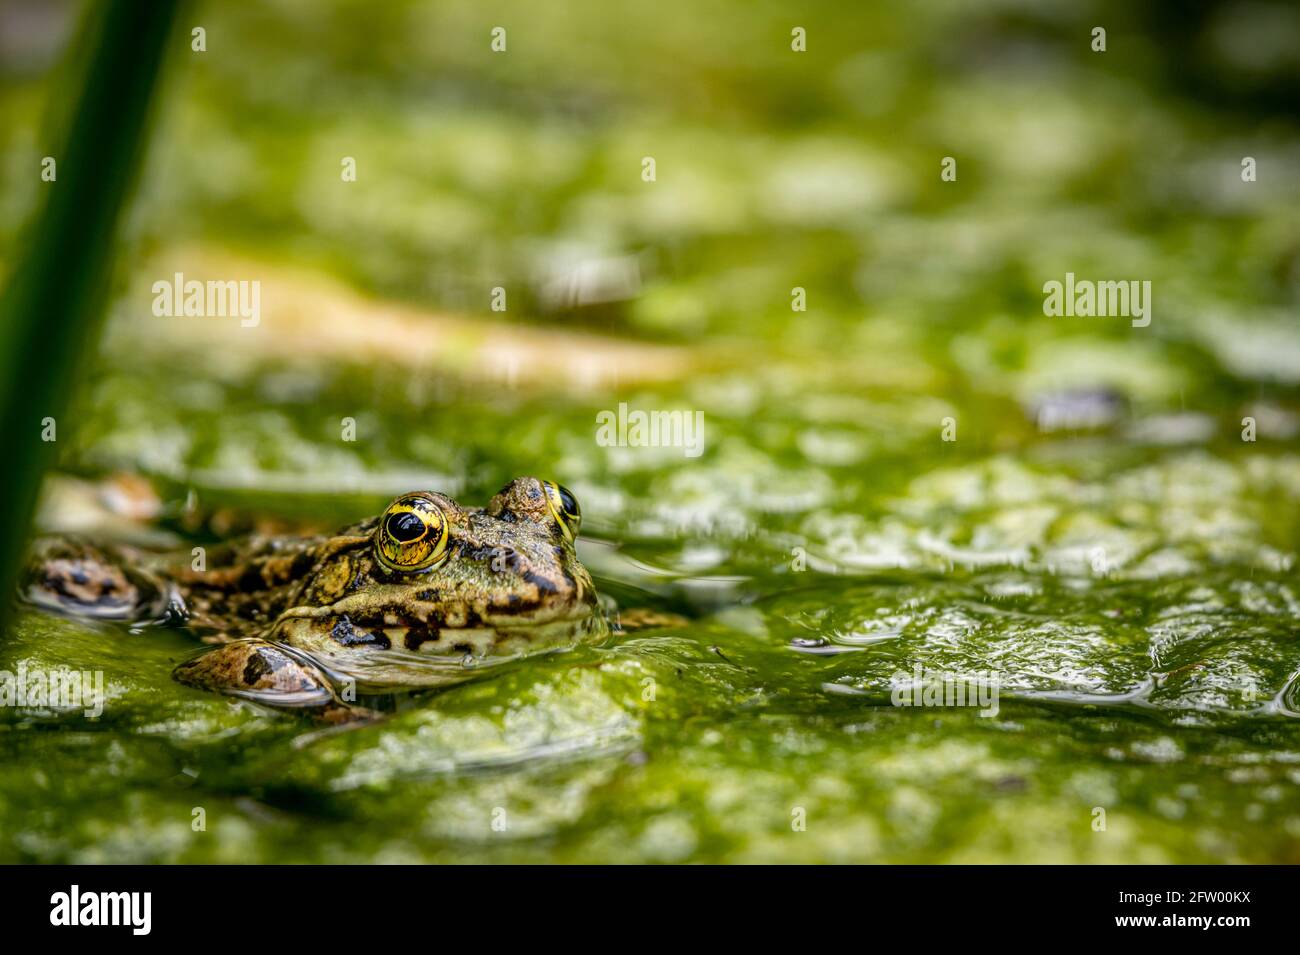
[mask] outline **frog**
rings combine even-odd
[[[67,537],[42,537],[34,543],[19,594],[28,604],[63,615],[132,625],[185,628],[210,648],[177,664],[171,675],[182,684],[337,723],[374,719],[376,711],[358,701],[451,686],[515,660],[605,641],[615,628],[575,547],[583,518],[576,496],[563,485],[532,476],[512,479],[482,507],[465,507],[443,492],[427,490],[401,494],[379,514],[325,535],[252,535],[203,551],[156,555],[132,546]]]

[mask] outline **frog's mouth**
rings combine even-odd
[[[605,623],[597,608],[583,603],[559,612],[550,609],[533,613],[470,615],[451,620],[409,621],[394,613],[339,612],[337,607],[296,609],[284,613],[274,625],[273,639],[317,652],[336,653],[359,650],[382,651],[404,651],[430,656],[483,658],[495,654],[514,655],[579,638],[590,639]]]
[[[552,614],[543,618],[515,616],[498,621],[490,618],[462,626],[412,624],[326,612],[286,613],[276,623],[270,638],[306,652],[335,679],[355,681],[364,688],[430,687],[459,682],[481,675],[484,670],[533,654],[571,648],[579,643],[597,642],[609,633],[607,621],[594,607],[576,606],[568,613]]]

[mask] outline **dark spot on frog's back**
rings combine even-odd
[[[315,561],[315,557],[313,552],[309,550],[303,550],[294,557],[290,570],[290,574],[293,579],[298,579],[303,577],[313,568]]]
[[[343,646],[373,646],[383,649],[391,648],[391,642],[387,635],[380,632],[370,632],[361,630],[355,627],[348,616],[344,615],[338,621],[331,630],[331,637]]]
[[[240,576],[236,586],[239,591],[246,592],[254,592],[262,589],[267,585],[259,564],[253,563],[248,566]]]

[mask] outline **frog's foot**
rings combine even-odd
[[[185,621],[186,613],[183,601],[170,582],[142,568],[139,554],[126,547],[98,546],[72,538],[42,538],[33,544],[18,595],[25,601],[42,609],[70,616],[141,623],[177,624]]]
[[[657,628],[684,627],[689,623],[688,619],[677,614],[646,607],[639,607],[620,611],[615,614],[613,621],[614,631],[622,633]]]
[[[173,676],[179,683],[229,695],[279,709],[308,713],[322,722],[337,725],[373,719],[375,715],[365,708],[350,705],[339,699],[325,673],[302,655],[270,642],[254,639],[228,643],[181,664],[174,669]]]

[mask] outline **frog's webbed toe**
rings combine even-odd
[[[225,644],[181,664],[174,669],[173,676],[180,683],[233,696],[280,709],[303,711],[330,723],[344,723],[369,717],[368,711],[350,706],[337,698],[333,686],[323,671],[299,654],[271,642],[254,639]]]

